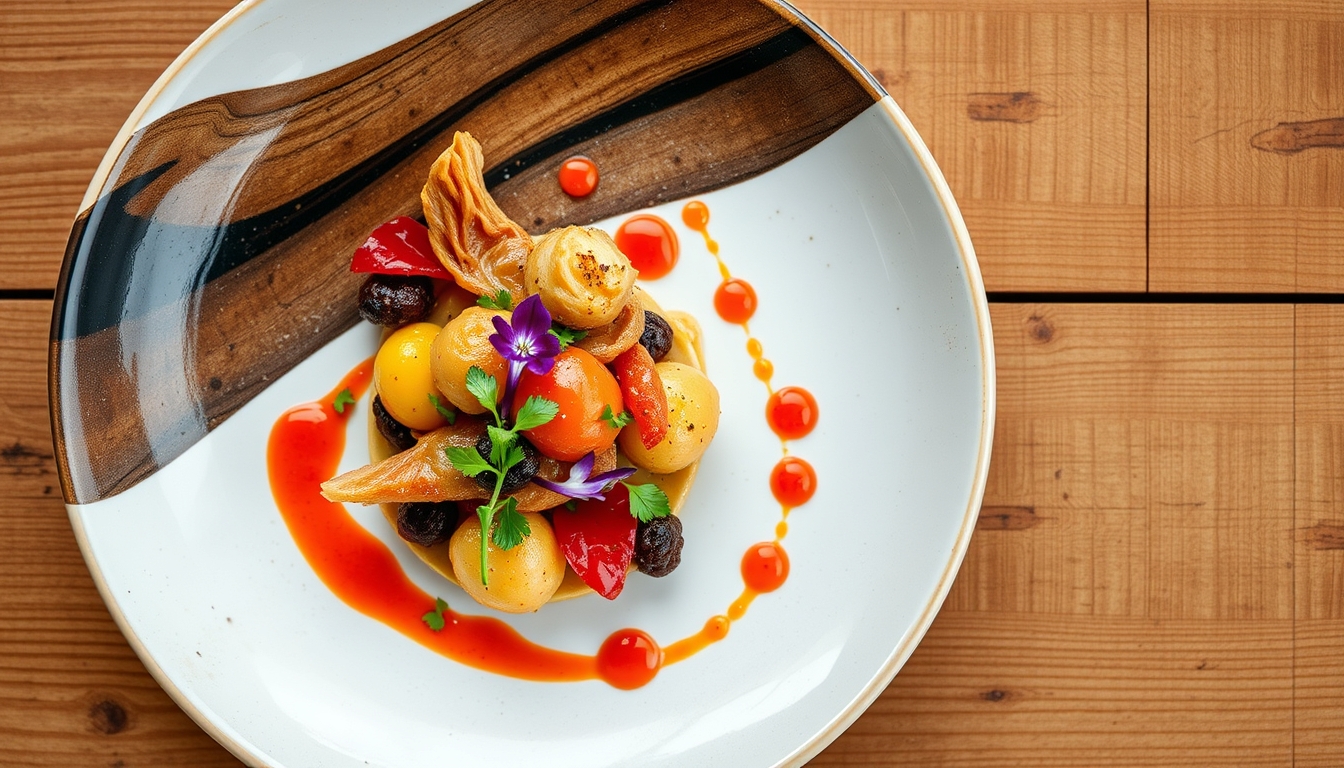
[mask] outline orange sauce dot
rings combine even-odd
[[[772,362],[766,359],[762,358],[756,360],[753,366],[753,371],[756,377],[763,382],[767,382],[772,378],[774,371]]]
[[[781,389],[772,394],[768,400],[766,410],[767,421],[778,436],[784,439],[796,439],[804,437],[815,428],[818,418],[818,408],[815,398],[804,388],[790,386]]]
[[[657,644],[647,633],[637,629],[623,629],[612,634],[601,645],[596,657],[598,676],[614,687],[626,690],[640,687],[651,681],[662,665],[663,653]]]
[[[618,248],[627,256],[638,271],[641,279],[650,280],[666,276],[675,266],[679,256],[679,244],[675,233],[666,221],[652,214],[640,214],[628,219],[618,227],[614,239]]]
[[[744,280],[733,278],[723,282],[715,292],[714,302],[717,313],[727,322],[740,324],[745,323],[753,316],[757,306],[757,296],[751,285]]]
[[[800,506],[810,500],[816,490],[817,478],[815,471],[811,465],[803,459],[792,456],[787,456],[778,462],[771,473],[770,482],[772,492],[779,503],[790,508]]]
[[[787,536],[788,526],[786,521],[780,521],[776,526],[776,539],[782,539]]]
[[[787,556],[781,546],[774,542],[764,542],[752,546],[742,558],[741,570],[744,582],[749,589],[759,593],[771,592],[782,586],[789,573],[789,562]]]
[[[563,191],[573,197],[583,197],[589,195],[596,189],[599,178],[598,168],[595,162],[585,156],[573,156],[562,163],[558,172],[558,181]]]
[[[700,201],[691,201],[684,206],[682,212],[682,219],[684,224],[689,228],[695,231],[704,231],[707,227],[709,219],[709,210],[707,205]]]

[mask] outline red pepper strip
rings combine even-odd
[[[669,428],[668,405],[665,391],[653,359],[643,345],[637,343],[614,359],[612,366],[622,392],[622,397],[638,428],[642,444],[650,450],[663,441]]]
[[[351,271],[357,273],[372,273],[394,275],[421,275],[438,279],[451,280],[452,276],[439,261],[431,245],[427,228],[412,218],[403,215],[376,227],[363,244],[356,249],[351,262]]]
[[[605,598],[614,599],[622,591],[628,569],[634,555],[637,521],[629,510],[629,492],[623,484],[617,483],[605,496],[605,500],[577,501],[575,512],[559,506],[552,513],[553,528],[561,549],[569,564],[585,583]]]

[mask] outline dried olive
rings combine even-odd
[[[647,523],[639,523],[636,535],[634,561],[641,572],[654,577],[661,577],[670,573],[678,567],[681,561],[681,554],[684,543],[682,532],[683,528],[680,519],[673,514],[664,517],[654,518]]]
[[[379,396],[375,396],[372,402],[372,411],[378,431],[391,446],[399,453],[415,445],[416,439],[409,428],[396,420],[385,408]]]
[[[434,304],[433,286],[429,277],[373,274],[362,285],[359,292],[359,313],[365,319],[377,325],[394,328],[410,323],[421,321],[428,316]]]
[[[649,310],[645,310],[645,322],[643,332],[638,342],[644,346],[654,360],[660,360],[667,355],[671,348],[673,340],[673,330],[667,321],[659,315]]]
[[[397,516],[397,531],[404,540],[427,547],[447,541],[452,536],[457,518],[457,508],[453,501],[443,502],[408,502],[399,505]]]
[[[540,455],[536,448],[524,438],[516,436],[516,444],[522,449],[523,459],[507,471],[501,493],[508,494],[518,491],[535,477],[540,467]],[[477,441],[476,448],[479,454],[488,461],[494,444],[487,433]],[[497,476],[490,472],[482,472],[474,478],[486,490],[493,492]]]

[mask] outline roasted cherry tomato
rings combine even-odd
[[[601,417],[609,406],[612,414],[620,414],[624,408],[619,385],[608,369],[589,353],[576,347],[570,347],[557,356],[552,370],[543,377],[526,370],[520,378],[511,408],[511,413],[517,413],[528,397],[535,395],[556,402],[559,407],[557,415],[549,422],[524,433],[542,453],[563,461],[577,461],[589,452],[600,453],[613,444],[619,432],[610,422]]]
[[[358,273],[372,273],[394,275],[422,275],[431,278],[451,280],[451,276],[438,259],[431,245],[427,228],[412,218],[403,216],[385,223],[374,229],[364,243],[356,249],[351,261],[351,271]]]
[[[667,398],[662,381],[655,367],[655,361],[643,345],[636,344],[615,358],[612,364],[626,407],[632,415],[642,443],[646,449],[652,449],[664,439],[669,427]]]
[[[613,599],[621,592],[634,553],[638,521],[630,514],[628,489],[622,484],[618,483],[605,493],[605,501],[591,500],[577,502],[575,511],[558,507],[552,514],[554,531],[562,553],[577,575],[599,594],[608,599]]]

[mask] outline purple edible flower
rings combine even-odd
[[[557,483],[538,477],[533,478],[534,483],[548,490],[579,500],[604,500],[603,494],[607,485],[630,476],[636,471],[633,467],[619,468],[593,476],[591,474],[595,461],[595,454],[591,451],[572,466],[567,480]]]
[[[503,358],[509,362],[501,413],[506,418],[518,382],[524,369],[529,370],[537,375],[545,375],[550,372],[560,348],[558,337],[550,333],[552,317],[536,294],[523,300],[514,310],[510,322],[497,315],[491,319],[497,332],[489,337],[489,341]]]

